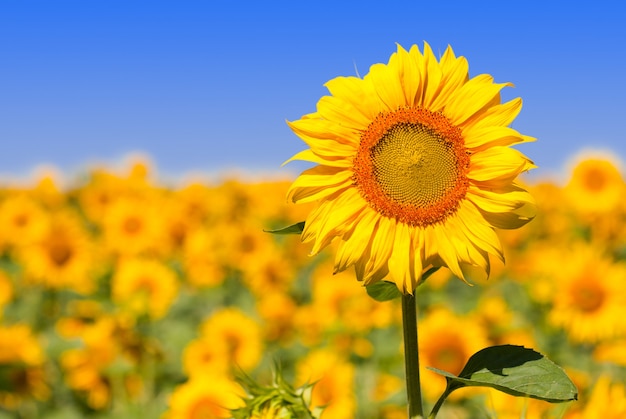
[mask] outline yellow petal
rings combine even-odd
[[[309,202],[329,196],[338,190],[347,187],[352,184],[352,172],[342,168],[326,166],[316,166],[312,168],[305,170],[291,185],[287,193],[287,198],[293,202],[301,202],[299,203]]]
[[[332,201],[326,201],[330,206],[329,210],[324,212],[314,220],[307,219],[302,235],[303,239],[309,235],[311,231],[315,231],[315,242],[311,252],[312,254],[316,254],[332,240],[335,236],[339,236],[349,229],[356,220],[358,216],[367,204],[361,197],[359,193],[349,188]]]
[[[402,84],[395,69],[383,64],[376,64],[371,66],[369,74],[364,77],[364,81],[369,84],[376,93],[380,102],[384,105],[383,111],[394,111],[399,108],[407,105]]]
[[[385,217],[379,217],[377,227],[374,231],[370,249],[370,254],[368,258],[365,262],[363,279],[367,284],[373,274],[380,270],[383,265],[386,266],[392,251],[395,237],[395,220]]]
[[[408,226],[403,223],[397,223],[395,238],[393,245],[393,249],[388,264],[389,274],[392,280],[403,294],[409,293],[411,294],[417,281],[412,275],[411,247],[413,243],[410,236]]]
[[[520,143],[534,141],[532,137],[523,136],[517,131],[511,128],[499,126],[488,126],[474,129],[469,132],[465,131],[463,133],[465,140],[465,146],[470,149],[478,149],[475,151],[480,151],[488,147],[499,146],[508,146]]]
[[[331,121],[319,118],[305,118],[295,121],[286,121],[290,128],[308,144],[320,140],[333,140],[337,143],[350,146],[353,149],[358,146],[360,139],[360,131],[350,128],[344,126],[335,121]]]
[[[464,280],[464,276],[459,264],[454,246],[451,242],[444,228],[437,226],[430,226],[425,229],[425,247],[435,249],[437,253],[445,264],[452,272],[456,276]]]
[[[509,126],[517,116],[521,110],[522,106],[522,99],[518,97],[507,102],[494,105],[485,110],[480,116],[480,118],[476,118],[471,121],[471,123],[466,124],[465,129],[467,131],[474,129],[478,129],[491,126]]]
[[[453,92],[444,110],[445,115],[449,118],[452,124],[459,126],[490,104],[496,99],[499,101],[499,93],[502,88],[506,86],[511,86],[511,83],[494,84],[492,76],[483,74],[475,77],[471,79],[457,90]]]
[[[501,212],[508,212],[513,211],[525,205],[529,204],[534,205],[534,200],[528,192],[520,188],[515,187],[511,187],[500,190],[486,190],[478,188],[473,185],[469,186],[466,198],[485,211],[496,213]]]
[[[438,94],[434,97],[432,101],[427,107],[434,112],[442,111],[453,93],[469,80],[468,71],[469,66],[467,60],[463,57],[456,58],[449,45],[440,61],[440,65],[442,74],[441,87]]]
[[[530,160],[517,150],[508,147],[496,146],[476,153],[471,156],[470,165],[470,170],[468,174],[468,178],[478,181],[487,181],[496,180],[500,178],[506,178],[504,179],[514,178],[522,172],[536,167]]]
[[[339,98],[348,103],[349,103],[370,121],[383,109],[371,84],[362,79],[355,77],[337,77],[324,84],[333,96]]]
[[[365,130],[371,121],[371,119],[361,113],[361,111],[350,103],[338,98],[330,96],[323,96],[318,102],[317,106],[319,115],[324,119],[336,122],[348,128],[359,130]]]
[[[336,255],[334,267],[334,273],[341,272],[358,261],[363,255],[371,239],[373,230],[376,225],[376,220],[379,215],[369,208],[364,208],[360,213],[352,228],[342,236],[343,241],[340,244]]]
[[[442,88],[442,81],[443,75],[439,64],[436,57],[435,57],[429,44],[425,43],[423,52],[425,69],[424,69],[426,76],[425,81],[426,85],[423,91],[423,95],[421,103],[423,107],[432,111],[438,111],[440,110],[431,108],[431,104],[438,96]]]
[[[298,160],[301,161],[307,161],[316,163],[321,165],[338,167],[345,168],[351,167],[353,163],[351,158],[341,157],[343,156],[335,157],[328,157],[322,156],[315,154],[311,149],[307,149],[298,153],[287,160],[282,164],[283,166],[290,162]]]

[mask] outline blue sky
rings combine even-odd
[[[623,122],[626,118],[626,15],[616,2],[590,2],[575,6],[570,2],[369,1],[353,2],[280,2],[64,0],[47,1],[9,0],[0,3],[0,144],[0,174],[21,175],[44,163],[68,172],[76,171],[93,162],[115,163],[128,153],[140,151],[150,155],[160,174],[175,175],[191,172],[217,172],[238,168],[247,172],[298,171],[298,165],[280,169],[282,162],[305,147],[284,122],[315,110],[316,101],[327,92],[322,84],[335,76],[365,74],[373,63],[386,62],[398,43],[406,47],[427,41],[437,53],[450,46],[470,62],[470,74],[491,73],[498,82],[512,81],[516,87],[504,90],[504,99],[522,96],[525,106],[512,127],[540,141],[519,147],[540,166],[535,175],[555,173],[563,169],[568,159],[584,148],[608,149],[626,157],[626,139]]]

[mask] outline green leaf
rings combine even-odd
[[[390,282],[386,281],[379,281],[365,287],[369,296],[377,301],[382,302],[391,300],[402,296],[395,283]]]
[[[282,228],[274,230],[264,230],[265,232],[275,234],[280,234],[284,235],[289,234],[301,234],[304,228],[305,222],[303,221],[292,225]]]
[[[434,368],[430,369],[446,377],[448,383],[446,393],[465,386],[475,386],[490,387],[514,396],[524,396],[538,399],[554,403],[577,400],[578,394],[577,388],[561,368],[543,355],[531,349],[513,345],[499,345],[483,349],[472,356],[458,376]]]

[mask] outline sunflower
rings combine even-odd
[[[334,419],[355,417],[356,409],[356,403],[354,393],[355,370],[353,365],[336,352],[326,349],[319,349],[309,353],[306,357],[299,362],[296,368],[296,381],[301,384],[310,383],[315,383],[311,395],[311,408],[324,407],[323,418]]]
[[[338,77],[326,83],[331,95],[322,97],[317,104],[317,111],[288,124],[310,148],[289,159],[309,161],[318,165],[303,172],[289,188],[288,198],[297,203],[318,202],[307,218],[302,238],[306,242],[313,242],[312,254],[316,254],[336,237],[340,240],[334,271],[342,271],[354,264],[358,279],[368,284],[388,277],[404,293],[412,293],[421,280],[423,271],[432,266],[447,266],[457,277],[464,278],[463,265],[476,266],[489,273],[489,253],[503,259],[501,246],[493,228],[517,228],[529,221],[532,197],[514,181],[519,174],[536,166],[522,154],[508,146],[534,140],[508,127],[521,109],[521,98],[501,103],[500,90],[511,83],[495,84],[491,76],[483,74],[469,79],[467,59],[457,57],[449,46],[438,62],[429,45],[425,44],[423,54],[415,45],[408,51],[399,46],[386,65],[376,63],[364,77]]]
[[[0,227],[2,232],[0,235],[0,249],[18,247],[28,245],[39,240],[44,236],[47,229],[49,220],[48,213],[34,200],[27,195],[19,194],[12,194],[0,203]]]
[[[611,154],[603,155],[596,153],[586,155],[578,160],[572,170],[570,179],[565,188],[565,193],[571,204],[573,209],[583,214],[598,213],[606,213],[616,209],[623,200],[626,190],[625,183],[620,171],[621,163]]]
[[[45,365],[46,359],[44,349],[39,342],[37,337],[28,325],[21,324],[7,326],[0,325],[0,384],[0,411],[4,409],[17,409],[24,402],[31,399],[44,400],[50,396],[50,389],[47,384],[47,377]]]
[[[574,342],[595,343],[614,337],[623,336],[626,332],[626,290],[623,285],[623,280],[626,276],[626,264],[620,261],[616,262],[595,246],[584,243],[578,243],[566,250],[560,259],[568,262],[559,264],[554,269],[553,281],[557,292],[553,293],[551,310],[548,314],[548,321],[553,325],[564,329]]]
[[[419,350],[421,359],[425,367],[434,367],[455,374],[460,373],[468,359],[477,351],[488,346],[489,342],[487,330],[475,317],[457,315],[445,307],[435,307],[427,313],[420,325],[420,343]],[[430,384],[424,388],[426,398],[432,400],[436,399],[445,386],[446,381],[443,377],[428,369],[423,369],[421,373],[424,381]],[[454,397],[465,397],[472,391],[466,391],[451,395]]]
[[[113,301],[119,304],[131,313],[139,316],[145,314],[155,321],[165,316],[178,295],[178,280],[174,271],[159,260],[136,258],[130,258],[121,260],[113,276],[111,284]]]
[[[240,367],[244,370],[248,370],[253,368],[260,362],[263,352],[262,330],[256,321],[236,308],[223,308],[216,311],[200,325],[201,338],[214,342],[219,340],[224,342],[226,351],[225,358],[229,361],[229,365],[235,365]]]
[[[243,389],[233,381],[226,377],[220,376],[193,379],[177,387],[170,396],[169,403],[169,409],[163,416],[164,419],[214,419],[227,418],[231,417],[230,410],[241,407],[243,403],[240,398],[244,396]]]
[[[579,410],[577,408],[573,413],[563,416],[567,419],[577,419],[581,418],[590,419],[616,419],[626,417],[626,388],[623,382],[613,381],[609,375],[602,374],[597,380],[583,408]]]
[[[51,289],[69,289],[84,294],[92,293],[96,284],[92,275],[95,271],[94,266],[97,266],[97,250],[94,246],[93,240],[85,229],[78,215],[71,211],[62,210],[57,213],[51,214],[48,227],[39,240],[31,245],[20,247],[17,252],[17,260],[23,264],[25,274],[29,281],[33,283],[42,284]]]

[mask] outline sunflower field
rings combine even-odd
[[[55,177],[45,175],[26,185],[2,184],[0,203],[0,418],[230,418],[230,410],[241,406],[245,391],[234,377],[242,371],[258,383],[270,382],[278,364],[284,380],[298,387],[311,382],[310,404],[324,407],[321,419],[371,419],[407,417],[399,301],[378,302],[369,297],[351,270],[333,275],[332,246],[313,257],[297,235],[275,235],[265,232],[306,219],[307,205],[292,205],[285,198],[291,180],[247,181],[236,178],[172,185],[159,181],[149,164],[138,160],[119,171],[97,167],[61,187]],[[538,216],[522,229],[498,232],[505,250],[506,265],[493,260],[491,278],[470,278],[470,287],[442,268],[418,289],[420,354],[425,401],[432,405],[445,386],[445,379],[425,367],[458,373],[470,355],[485,346],[508,343],[533,348],[563,367],[579,388],[579,401],[553,404],[487,390],[464,389],[447,401],[440,418],[626,418],[626,188],[615,159],[602,156],[581,158],[562,184],[552,181],[528,180],[526,186],[537,202]]]

